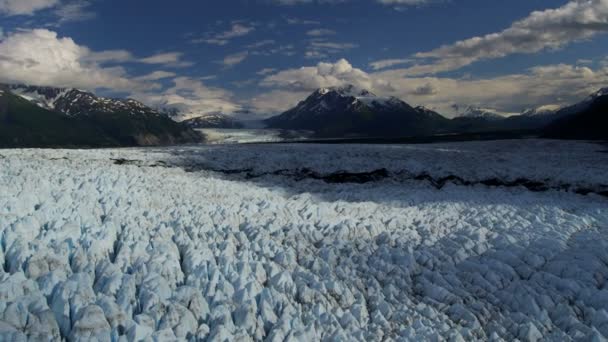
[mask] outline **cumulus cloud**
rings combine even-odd
[[[149,105],[156,106],[168,106],[191,112],[204,113],[214,111],[230,112],[241,108],[230,100],[232,94],[222,89],[207,87],[200,80],[184,77],[178,77],[176,73],[162,70],[154,71],[139,77],[128,74],[124,68],[119,66],[106,66],[109,64],[125,62],[140,62],[152,65],[168,65],[181,62],[181,54],[172,53],[160,54],[141,59],[135,58],[130,52],[123,50],[93,51],[85,46],[81,46],[68,37],[59,37],[57,33],[45,29],[27,30],[10,34],[0,41],[0,83],[14,83],[61,87],[74,87],[83,89],[94,90],[102,88],[127,93]],[[163,91],[160,84],[154,81],[173,78],[173,86]]]
[[[454,105],[465,106],[471,105],[492,108],[504,112],[520,112],[524,109],[537,107],[548,104],[559,104],[564,105],[578,101],[594,91],[608,84],[608,67],[594,69],[584,66],[561,64],[535,67],[521,73],[489,78],[474,78],[462,79],[442,77],[407,77],[392,71],[369,73],[354,67],[346,60],[342,59],[334,63],[320,63],[315,66],[285,70],[266,76],[261,82],[262,86],[272,88],[266,93],[258,96],[252,105],[263,106],[267,109],[273,108],[277,112],[284,110],[303,98],[316,88],[352,84],[385,96],[396,96],[413,105],[425,105],[449,116],[454,115]],[[288,92],[293,92],[294,96],[289,96]],[[270,101],[266,105],[262,101]]]
[[[319,63],[315,66],[296,69],[285,70],[269,76],[263,79],[261,85],[267,87],[278,87],[296,91],[311,91],[321,87],[334,86],[338,86],[346,84],[354,84],[364,88],[371,88],[371,80],[368,74],[361,70],[355,68],[345,59],[341,59],[334,63]]]
[[[23,83],[41,85],[75,87],[90,89],[103,88],[108,88],[116,90],[129,90],[154,86],[139,83],[130,79],[122,67],[104,67],[99,63],[114,58],[122,58],[121,53],[111,52],[94,52],[84,46],[77,45],[71,38],[60,38],[55,32],[44,29],[37,29],[28,31],[21,31],[9,35],[0,42],[0,81],[8,83]]]
[[[9,16],[18,15],[31,15],[40,10],[52,8],[56,6],[60,3],[60,0],[0,0],[0,14],[9,15]]]
[[[160,93],[154,92],[145,92],[134,94],[133,97],[152,106],[174,108],[179,110],[183,115],[180,119],[186,119],[204,114],[213,112],[232,113],[242,108],[231,100],[233,94],[223,89],[210,87],[206,86],[204,83],[197,79],[186,77],[177,77],[173,79],[174,85],[168,89]]]
[[[608,32],[608,0],[574,0],[559,8],[533,12],[527,17],[514,23],[508,28],[500,32],[489,34],[460,41],[440,47],[434,50],[415,54],[416,59],[429,61],[407,68],[406,73],[410,75],[416,75],[431,74],[458,69],[481,60],[504,57],[511,54],[520,53],[535,53],[548,49],[559,49],[571,43],[589,39],[601,33]]]

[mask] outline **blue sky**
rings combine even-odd
[[[508,1],[466,0],[264,0],[187,1],[47,0],[0,0],[0,81],[85,88],[105,95],[130,96],[154,106],[172,106],[192,115],[210,111],[235,112],[249,110],[260,116],[279,112],[296,103],[316,88],[351,83],[369,89],[382,96],[397,96],[414,105],[424,105],[451,116],[465,106],[481,106],[508,113],[545,105],[559,106],[576,100],[603,86],[608,86],[608,37],[608,0],[514,0]]]

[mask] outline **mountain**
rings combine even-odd
[[[182,123],[187,125],[192,128],[196,129],[211,128],[234,129],[239,129],[244,127],[243,123],[239,122],[234,118],[228,115],[220,113],[209,113],[201,116],[189,119],[182,121]]]
[[[603,88],[588,96],[587,98],[580,102],[570,106],[565,107],[557,111],[556,113],[558,117],[564,117],[582,112],[589,108],[597,99],[608,95],[608,88]]]
[[[277,116],[270,118],[265,121],[269,128],[313,131],[317,137],[371,136],[378,137],[392,137],[418,135],[429,135],[443,131],[450,121],[436,113],[416,109],[404,102],[394,97],[379,97],[369,91],[350,85],[342,87],[320,88],[314,92],[306,99],[293,108]]]
[[[492,121],[505,119],[505,116],[499,114],[493,110],[479,107],[468,107],[462,114],[458,116],[458,118],[475,119],[480,119]]]
[[[97,96],[91,93],[75,89],[14,85],[2,85],[3,93],[14,104],[18,97],[20,105],[11,107],[10,117],[16,117],[20,115],[19,109],[23,111],[25,116],[35,113],[34,117],[38,118],[45,113],[52,117],[60,116],[62,124],[58,126],[49,126],[45,133],[43,124],[44,120],[39,121],[31,120],[21,127],[39,135],[52,135],[54,130],[58,130],[65,125],[76,127],[91,127],[95,133],[92,137],[96,141],[102,140],[113,146],[140,146],[174,144],[195,142],[203,140],[202,136],[186,125],[174,121],[165,115],[134,100],[128,99],[111,99]],[[82,145],[81,141],[77,139],[72,142],[68,140],[67,145]],[[33,143],[40,141],[28,133],[29,141]],[[60,145],[66,142],[61,140],[50,145]],[[33,110],[32,106],[41,110]],[[89,144],[94,147],[99,144]],[[23,101],[27,102],[27,107]],[[24,139],[23,144],[27,143]]]
[[[87,146],[106,147],[119,145],[118,141],[90,123],[70,118],[60,113],[43,108],[13,93],[5,86],[0,86],[0,147],[66,147]]]
[[[145,115],[156,116],[161,114],[157,111],[152,109],[137,101],[130,99],[114,99],[99,97],[89,92],[75,89],[44,87],[17,85],[10,85],[10,91],[46,109],[58,111],[72,117],[86,116],[92,113],[121,113],[134,116],[141,115]]]
[[[556,105],[546,105],[540,107],[528,109],[524,110],[521,114],[523,116],[529,117],[540,116],[555,115],[557,111],[561,109],[562,108]]]
[[[582,102],[558,111],[559,118],[548,126],[544,131],[544,137],[563,139],[598,140],[608,140],[608,88],[605,88],[593,94],[589,98]]]

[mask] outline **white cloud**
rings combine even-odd
[[[427,61],[406,70],[409,75],[416,75],[431,74],[458,69],[481,60],[498,58],[517,53],[535,53],[548,49],[559,49],[571,43],[589,39],[599,34],[608,32],[608,0],[574,0],[559,8],[533,12],[527,17],[514,23],[508,28],[500,32],[464,40],[429,51],[416,54],[416,58]]]
[[[130,61],[134,58],[130,52],[125,50],[105,50],[107,51],[93,52],[92,51],[82,59],[90,62],[103,63],[117,63]]]
[[[231,100],[233,94],[223,89],[209,87],[205,85],[199,80],[186,77],[178,77],[173,80],[174,86],[161,93],[148,93],[144,92],[132,95],[133,97],[143,102],[153,106],[175,108],[181,111],[183,115],[182,119],[199,116],[203,114],[215,112],[232,113],[242,108]]]
[[[179,52],[169,52],[165,53],[161,53],[144,58],[139,59],[138,62],[146,64],[160,64],[171,67],[185,67],[192,66],[194,63],[182,60],[183,53]]]
[[[60,0],[0,0],[0,14],[9,15],[9,16],[18,15],[31,15],[40,10],[47,9],[54,7],[59,4]]]
[[[249,105],[257,112],[261,115],[267,116],[282,112],[296,105],[300,101],[307,97],[310,93],[309,92],[285,90],[274,90],[260,94],[259,94],[250,99]]]
[[[363,71],[355,68],[345,59],[341,59],[334,63],[319,63],[315,66],[311,67],[304,67],[297,69],[284,70],[273,75],[268,76],[262,81],[261,85],[267,87],[274,87],[298,91],[312,91],[321,87],[334,86],[338,86],[346,84],[354,84],[364,88],[369,88],[372,86],[370,76]]]
[[[243,62],[248,56],[250,54],[246,51],[245,51],[226,56],[221,62],[225,67],[232,67]]]
[[[398,65],[407,64],[412,62],[415,60],[407,58],[409,59],[388,59],[376,61],[369,64],[372,69],[376,70],[385,69],[394,66]]]
[[[278,112],[286,109],[319,87],[337,86],[353,84],[384,96],[396,96],[413,105],[423,105],[438,110],[441,114],[453,115],[453,105],[473,105],[491,108],[504,112],[519,112],[524,109],[550,104],[569,104],[580,100],[592,92],[608,84],[608,67],[600,68],[595,70],[588,67],[562,64],[536,67],[522,73],[489,78],[463,79],[432,77],[407,77],[393,71],[368,73],[354,67],[347,61],[343,59],[333,63],[320,63],[312,67],[284,70],[265,77],[261,82],[262,86],[271,88],[267,93],[257,96],[253,101],[253,105]],[[295,96],[288,96],[291,91]],[[278,93],[283,98],[276,98]],[[270,101],[266,105],[262,101]]]
[[[277,69],[273,68],[265,68],[260,70],[255,74],[260,75],[262,75],[260,76],[267,75],[273,73],[277,71]]]
[[[97,52],[92,51],[86,47],[78,45],[69,37],[60,38],[55,32],[44,29],[38,29],[27,31],[20,31],[8,35],[0,43],[0,82],[13,83],[22,83],[40,85],[74,87],[89,89],[104,88],[126,91],[137,89],[154,88],[155,84],[144,84],[131,80],[124,69],[120,67],[104,67],[100,65],[99,60],[108,60],[113,53]]]
[[[58,25],[67,22],[81,21],[88,20],[95,17],[96,15],[95,13],[89,10],[91,3],[87,0],[76,0],[64,4],[60,6],[54,11],[55,14],[59,19]]]
[[[148,81],[154,81],[168,78],[178,76],[174,73],[160,70],[159,71],[155,71],[146,75],[142,76],[136,78],[136,80],[143,82]]]
[[[309,36],[317,37],[320,36],[335,35],[336,33],[335,31],[327,29],[312,29],[314,30],[309,30],[306,34]]]
[[[342,53],[343,51],[353,49],[358,47],[358,45],[353,43],[340,43],[327,41],[321,38],[322,39],[312,39],[309,44],[305,53],[305,57],[311,59],[320,59],[325,58],[332,54]]]
[[[296,18],[288,17],[289,18],[285,18],[286,22],[290,25],[320,25],[320,23],[319,21],[311,20]]]
[[[244,36],[250,33],[256,29],[253,26],[240,23],[233,23],[230,30],[215,34],[211,34],[205,38],[199,38],[191,40],[194,43],[205,43],[214,45],[218,45],[222,46],[228,44],[231,40],[235,38]]]
[[[253,43],[246,46],[249,49],[255,49],[271,45],[273,45],[277,42],[275,40],[267,39],[269,40],[264,40]]]

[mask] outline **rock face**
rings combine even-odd
[[[197,142],[202,141],[202,136],[184,124],[178,123],[161,113],[131,99],[110,99],[96,96],[90,93],[74,89],[66,89],[47,87],[21,86],[0,86],[0,131],[5,133],[0,139],[0,145],[6,147],[46,147],[69,146],[127,146],[160,145]]]
[[[350,85],[345,87],[323,88],[319,89],[295,107],[284,113],[266,120],[269,127],[273,128],[314,131],[317,136],[326,137],[365,136],[377,137],[396,136],[425,135],[442,132],[449,121],[435,113],[417,110],[406,103],[394,97],[385,98],[377,96],[366,90]]]

